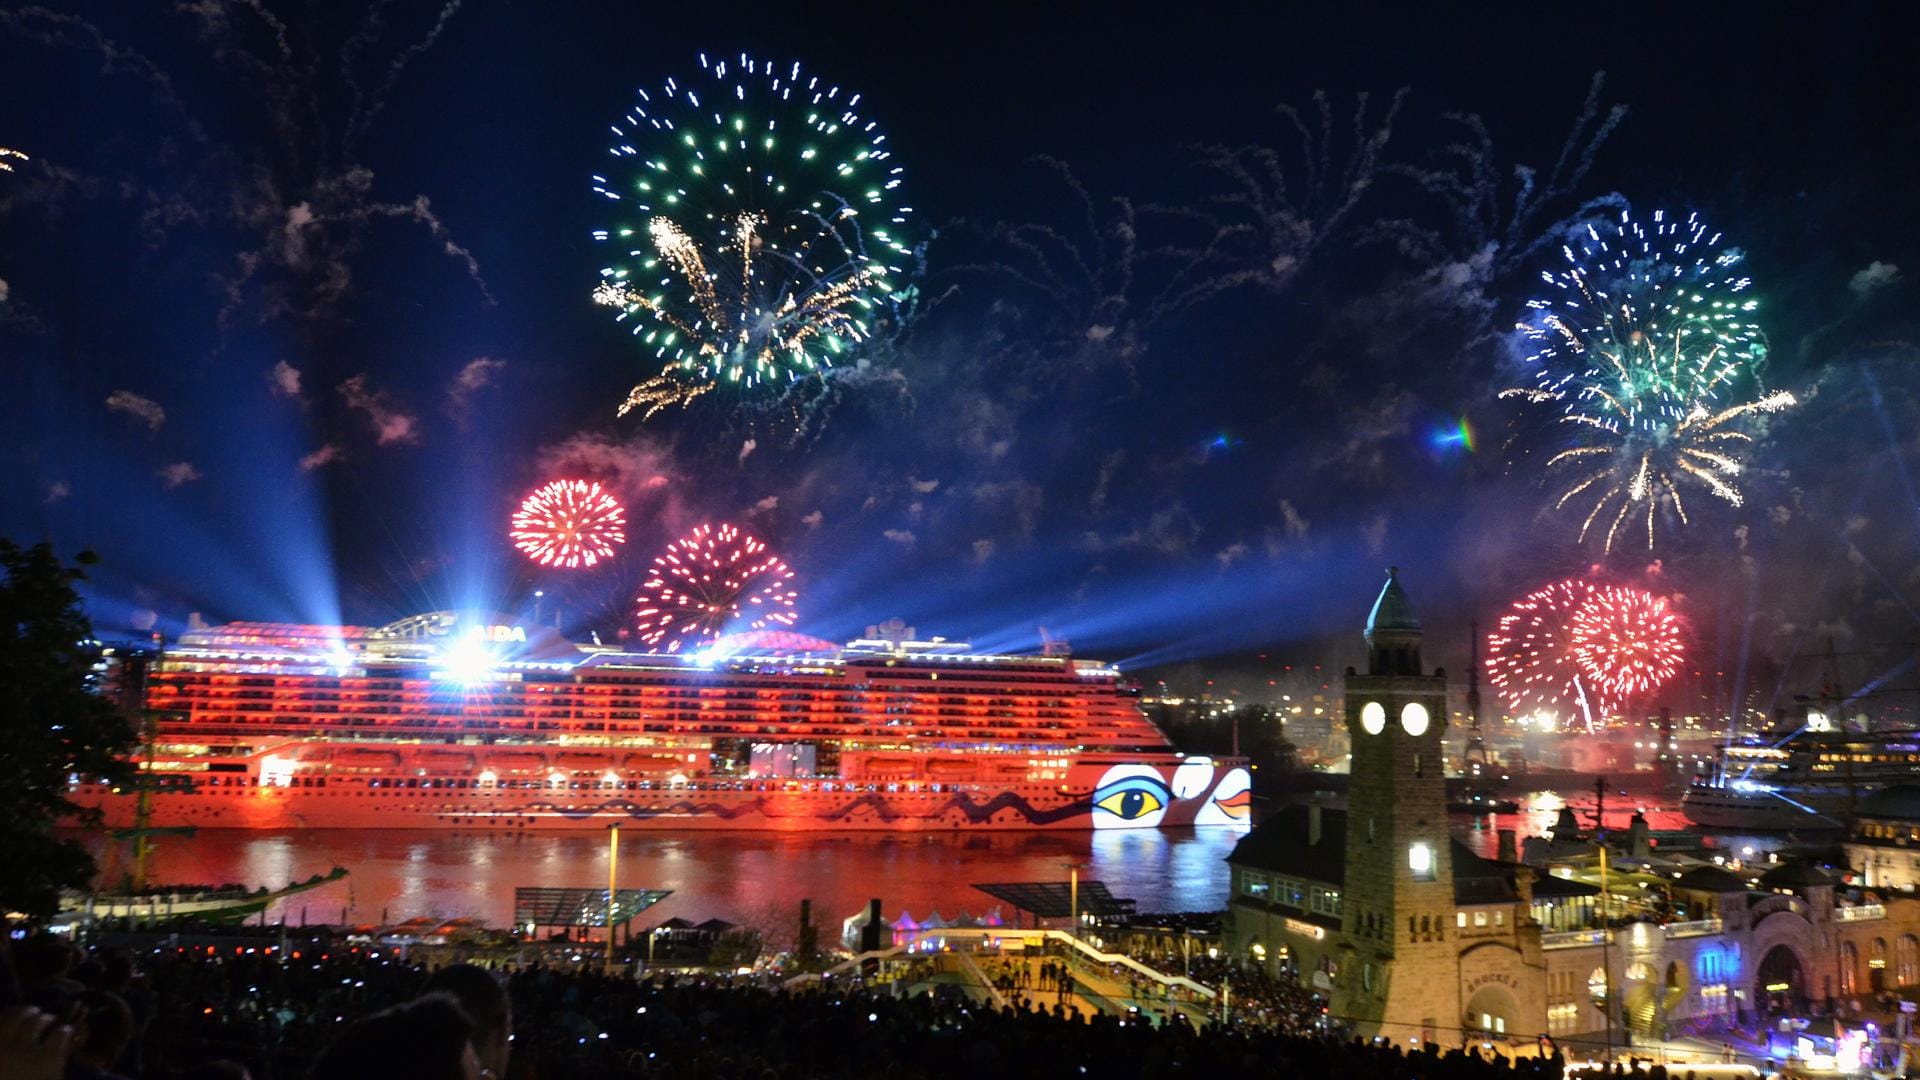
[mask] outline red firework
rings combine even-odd
[[[1612,586],[1596,589],[1572,619],[1570,629],[1574,658],[1588,678],[1604,693],[1617,698],[1632,698],[1656,690],[1677,672],[1684,653],[1682,622],[1665,599],[1639,589]]]
[[[1595,585],[1574,577],[1537,590],[1513,604],[1488,639],[1488,676],[1514,713],[1547,711],[1565,716],[1560,726],[1567,727],[1576,719],[1589,730],[1612,713],[1612,702],[1578,659],[1572,623],[1599,590]]]
[[[541,565],[568,568],[590,567],[611,556],[617,546],[626,542],[624,508],[600,483],[582,480],[560,480],[546,484],[527,497],[512,517],[510,535],[517,548]]]
[[[636,620],[641,640],[649,646],[665,645],[667,653],[708,642],[722,634],[743,629],[762,630],[773,624],[790,626],[795,622],[793,571],[763,543],[730,524],[701,525],[654,560],[653,570],[639,593]]]

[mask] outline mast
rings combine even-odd
[[[1470,652],[1466,701],[1469,721],[1468,732],[1464,753],[1466,770],[1471,774],[1477,774],[1485,769],[1487,762],[1487,755],[1481,732],[1481,704],[1478,673],[1479,664],[1478,625],[1476,620],[1470,623]]]

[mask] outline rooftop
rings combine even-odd
[[[1366,630],[1369,635],[1382,631],[1417,633],[1421,631],[1421,624],[1397,578],[1398,567],[1388,569],[1388,579],[1376,600],[1369,617]]]
[[[1295,805],[1282,808],[1243,837],[1226,860],[1232,865],[1277,873],[1338,887],[1344,883],[1347,812],[1322,808],[1319,843],[1310,842],[1310,807]],[[1518,898],[1509,868],[1478,856],[1457,839],[1450,839],[1450,857],[1456,902],[1466,904],[1509,902]]]
[[[1862,817],[1906,821],[1920,821],[1920,785],[1902,784],[1887,787],[1868,795],[1859,802],[1857,812]]]

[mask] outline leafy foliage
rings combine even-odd
[[[78,774],[122,783],[129,777],[125,760],[137,740],[132,722],[108,699],[91,690],[91,630],[74,587],[94,557],[84,553],[69,567],[44,542],[27,549],[0,539],[0,561],[6,576],[0,587],[0,736],[6,748],[0,755],[0,867],[0,909],[44,916],[54,911],[61,888],[86,888],[95,872],[92,859],[76,840],[55,833],[56,824],[88,819],[67,797],[68,777]]]

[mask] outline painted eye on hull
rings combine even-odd
[[[1092,798],[1093,824],[1096,828],[1152,828],[1160,823],[1173,799],[1169,785],[1155,769],[1142,765],[1122,765],[1109,770],[1097,786]]]
[[[1096,807],[1124,820],[1134,821],[1165,806],[1165,789],[1154,790],[1145,782],[1139,782],[1115,791],[1096,801]]]

